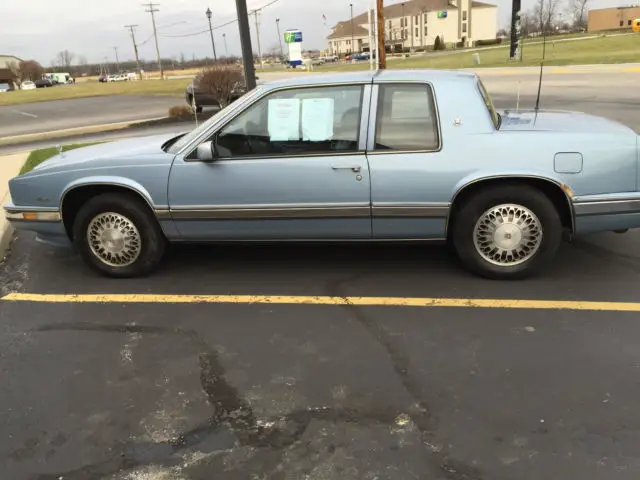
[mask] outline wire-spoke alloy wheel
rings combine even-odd
[[[126,267],[134,263],[140,255],[142,248],[142,238],[134,223],[124,215],[113,212],[106,212],[96,215],[89,223],[86,234],[89,246],[94,255],[107,265],[114,267]]]
[[[541,222],[533,212],[524,206],[515,204],[503,204],[491,208],[483,213],[475,224],[473,235],[474,245],[479,255],[488,262],[498,266],[513,266],[525,262],[536,253],[542,244],[543,232]]]

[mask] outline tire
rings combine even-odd
[[[145,204],[133,195],[120,193],[107,193],[93,197],[83,205],[76,216],[73,226],[74,243],[85,263],[95,271],[106,276],[116,278],[126,278],[143,276],[151,272],[162,260],[167,242],[158,223]],[[107,235],[114,234],[114,229],[108,227],[117,221],[121,223],[121,229],[115,230],[116,238],[111,238],[111,244],[117,249],[127,246],[129,255],[121,255],[108,254],[100,240],[100,232]],[[121,235],[124,227],[129,233],[129,244]],[[88,239],[90,227],[94,232],[94,242]]]
[[[455,216],[451,231],[453,246],[460,260],[467,269],[476,274],[489,279],[504,280],[523,279],[536,273],[553,258],[562,241],[562,223],[558,212],[551,200],[541,191],[526,185],[506,185],[488,188],[473,195],[463,204]],[[493,242],[495,238],[489,218],[506,214],[508,220],[514,215],[519,216],[520,224],[501,223],[505,235],[500,237],[504,249],[498,250]],[[509,245],[509,240],[513,238],[516,243],[524,232],[532,240],[519,249],[520,242]]]

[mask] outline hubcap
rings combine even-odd
[[[474,246],[483,259],[495,265],[504,266],[513,266],[524,262],[531,258],[537,251],[542,243],[543,233],[542,225],[536,215],[530,210],[520,205],[512,204],[504,204],[493,207],[482,214],[476,223],[473,233]]]
[[[92,252],[97,257],[104,263],[113,267],[126,267],[135,262],[140,255],[142,242],[140,235],[134,223],[126,217],[118,213],[106,212],[95,216],[88,225],[87,232],[87,239]]]

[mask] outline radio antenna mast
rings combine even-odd
[[[546,30],[543,24],[543,44],[542,59],[540,65],[540,69],[539,82],[535,108],[536,113],[538,112],[539,108],[541,89],[543,70],[544,63],[546,50]]]

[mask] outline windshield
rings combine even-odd
[[[222,116],[224,115],[239,102],[246,98],[247,95],[253,95],[259,92],[259,86],[258,88],[251,90],[234,102],[222,109],[206,121],[182,137],[167,149],[167,153],[175,154],[179,152],[182,148],[190,143],[197,138],[204,132]]]
[[[497,112],[487,91],[484,85],[481,80],[478,80],[478,86],[486,106],[491,116],[493,122],[496,129],[500,129],[501,120],[500,116]]]

